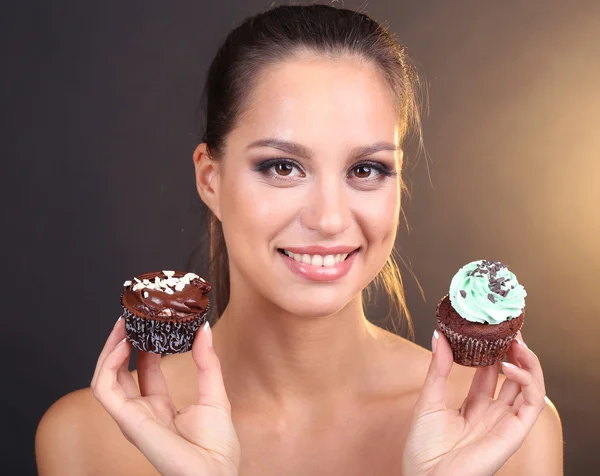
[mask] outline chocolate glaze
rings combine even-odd
[[[181,291],[175,291],[171,295],[163,291],[144,288],[133,291],[133,287],[136,283],[134,279],[131,285],[124,288],[121,298],[122,306],[133,315],[168,322],[188,321],[206,313],[208,306],[208,299],[206,295],[210,290],[210,285],[199,278],[195,278]],[[161,279],[168,278],[161,271],[146,273],[136,277],[141,281],[147,278],[152,283],[157,275]],[[171,310],[171,316],[164,316],[158,315],[166,309]],[[188,273],[176,271],[174,277],[181,278]],[[148,297],[144,297],[144,293],[148,293]]]

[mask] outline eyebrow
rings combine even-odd
[[[262,147],[268,147],[277,149],[303,158],[307,160],[313,158],[313,153],[311,149],[303,145],[293,142],[272,138],[268,138],[255,141],[248,145],[247,149]],[[366,146],[359,146],[352,149],[350,156],[354,159],[356,159],[374,154],[381,151],[398,151],[398,146],[392,143],[382,141]]]

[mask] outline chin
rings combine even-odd
[[[327,317],[342,311],[352,300],[356,298],[360,299],[360,291],[352,295],[348,295],[338,290],[332,289],[324,293],[313,292],[306,296],[301,297],[297,295],[294,299],[287,300],[284,302],[274,302],[274,304],[286,313],[309,319]]]

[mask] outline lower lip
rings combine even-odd
[[[343,277],[350,271],[358,251],[355,251],[345,260],[330,267],[316,266],[299,262],[280,252],[278,253],[291,270],[297,275],[309,280],[321,282],[334,281]]]

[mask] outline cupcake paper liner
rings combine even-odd
[[[165,355],[187,352],[191,350],[196,332],[206,320],[206,312],[190,320],[183,322],[164,321],[160,320],[139,317],[133,314],[123,306],[123,315],[125,319],[126,333],[128,339],[135,348],[142,351]]]
[[[475,367],[491,366],[504,357],[511,345],[516,333],[505,338],[492,340],[482,339],[461,335],[455,332],[447,326],[438,320],[438,327],[444,334],[448,340],[452,350],[454,362],[464,366]]]

